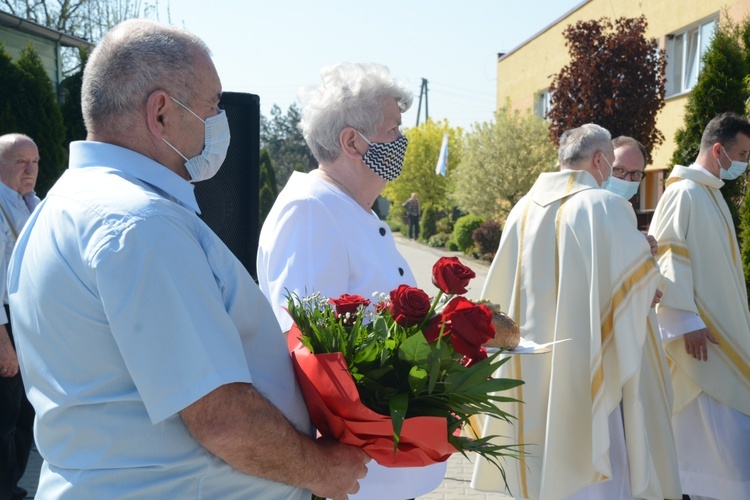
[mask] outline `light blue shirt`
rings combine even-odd
[[[0,203],[3,207],[0,211],[0,249],[2,249],[2,262],[0,262],[0,286],[2,290],[3,304],[8,304],[8,297],[6,283],[6,275],[10,258],[18,235],[30,216],[31,212],[40,201],[33,191],[23,196],[5,184],[0,181]],[[8,324],[8,319],[4,308],[0,308],[0,324]],[[28,205],[25,199],[29,200]]]
[[[45,460],[37,493],[44,498],[309,498],[308,491],[242,474],[208,452],[188,432],[178,412],[218,387],[233,382],[251,383],[305,433],[312,429],[282,335],[271,308],[241,263],[199,218],[192,185],[163,166],[133,151],[102,143],[73,142],[70,151],[70,167],[33,214],[20,237],[9,268],[9,290],[21,368],[28,396],[37,411],[35,430],[38,449]]]

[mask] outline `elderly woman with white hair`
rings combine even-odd
[[[287,291],[303,296],[317,292],[335,298],[344,293],[370,296],[374,291],[387,292],[401,284],[417,285],[407,263],[397,250],[391,231],[385,222],[381,221],[371,208],[388,181],[394,180],[401,172],[407,141],[401,132],[401,114],[409,108],[413,99],[411,92],[391,77],[388,69],[383,65],[342,63],[322,69],[323,85],[310,93],[303,107],[301,126],[306,141],[320,166],[310,173],[295,172],[279,195],[261,230],[257,260],[257,268],[260,288],[272,304],[283,331],[291,329],[292,321],[285,309]],[[367,477],[360,481],[360,491],[352,498],[403,499],[425,494],[439,486],[445,474],[445,463],[416,468],[385,468],[372,461]]]

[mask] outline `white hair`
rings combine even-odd
[[[16,147],[24,141],[29,141],[33,144],[36,145],[32,138],[22,133],[10,133],[0,136],[0,165],[4,165],[7,158],[6,157],[14,151]]]
[[[573,129],[566,130],[560,137],[560,143],[558,151],[558,161],[561,166],[570,168],[578,166],[583,161],[592,157],[595,152],[600,151],[606,151],[613,152],[613,147],[611,143],[611,133],[599,125],[589,123]]]
[[[193,95],[191,74],[196,59],[201,53],[210,54],[204,42],[194,35],[182,29],[145,19],[134,19],[120,23],[107,33],[90,56],[84,71],[82,89],[82,111],[86,127],[89,132],[105,129],[113,133],[127,126],[132,113],[145,104],[150,94],[157,90],[164,90],[182,102],[191,103]]]
[[[369,63],[340,63],[335,65],[324,67],[321,72],[323,82],[321,86],[302,97],[303,107],[300,125],[304,137],[315,158],[322,163],[332,163],[339,155],[341,146],[339,136],[342,130],[351,126],[366,136],[374,135],[382,121],[384,104],[390,98],[395,99],[402,113],[408,110],[413,102],[413,95],[404,84],[392,78],[387,67],[379,64]]]

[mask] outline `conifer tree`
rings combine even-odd
[[[737,28],[723,21],[718,25],[713,38],[703,58],[703,65],[695,85],[691,91],[686,107],[684,126],[679,129],[675,136],[676,148],[672,157],[672,166],[676,164],[687,166],[693,163],[698,154],[703,130],[710,120],[720,113],[730,111],[744,115],[744,102],[748,95],[743,81],[749,71]]]
[[[0,76],[0,135],[16,132],[18,131],[17,113],[15,107],[17,98],[21,91],[21,76],[19,71],[4,48],[2,41],[0,41]]]
[[[262,226],[275,201],[278,194],[277,190],[275,174],[268,148],[263,147],[260,154],[259,191],[259,208],[260,226]]]
[[[727,21],[721,21],[717,26],[712,40],[703,57],[703,66],[688,99],[683,127],[678,130],[675,136],[676,148],[672,158],[672,166],[678,164],[686,166],[692,164],[699,152],[703,131],[710,120],[721,113],[731,111],[742,115],[745,111],[745,101],[749,94],[744,82],[748,72],[748,65],[742,43],[741,28]],[[721,191],[729,207],[741,247],[744,249],[739,210],[742,205],[745,180],[744,176],[736,180],[726,181]]]
[[[87,133],[82,115],[81,102],[81,94],[83,70],[81,69],[65,79],[61,82],[63,103],[60,105],[66,132],[66,145],[73,141],[82,140],[86,138]],[[81,56],[84,66],[87,59],[87,55],[83,52]]]
[[[39,173],[35,190],[42,198],[66,168],[67,158],[67,146],[65,142],[65,131],[62,116],[55,91],[39,56],[30,43],[22,51],[16,65],[21,76],[21,91],[16,97],[16,118],[18,125],[16,132],[24,133],[33,138],[38,147],[40,155]]]

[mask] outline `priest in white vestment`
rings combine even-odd
[[[750,124],[744,117],[727,112],[711,120],[704,131],[698,158],[690,167],[675,166],[667,181],[667,188],[656,209],[649,231],[658,239],[660,268],[668,281],[657,311],[662,337],[669,360],[675,398],[673,421],[683,490],[693,499],[701,497],[732,500],[750,498],[750,316],[741,256],[730,211],[720,191],[724,180],[734,179],[744,172],[750,153]]]
[[[646,402],[666,397],[659,387],[665,383],[658,358],[651,355],[646,319],[661,276],[645,239],[637,229],[633,210],[624,198],[600,188],[610,177],[614,156],[609,132],[591,123],[563,133],[558,154],[562,171],[541,174],[531,190],[510,212],[482,296],[502,306],[519,325],[523,336],[538,343],[571,339],[554,346],[551,354],[515,355],[501,369],[500,375],[524,379],[526,384],[515,389],[513,396],[525,403],[508,405],[505,409],[518,418],[513,424],[488,419],[482,435],[500,435],[500,443],[518,442],[525,453],[518,460],[510,459],[503,461],[512,495],[517,498],[565,499],[570,498],[681,498],[681,492],[673,474],[662,473],[674,469],[675,453],[664,453],[672,437],[651,429],[669,429],[669,416]],[[503,491],[503,478],[490,463],[478,458],[471,486],[481,490]]]

